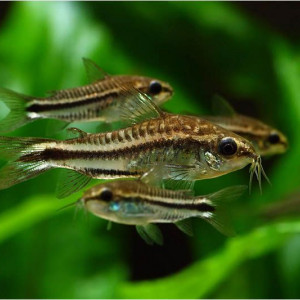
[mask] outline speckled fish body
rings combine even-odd
[[[169,84],[163,82],[156,79],[139,76],[133,76],[122,75],[118,76],[110,76],[101,80],[85,86],[58,91],[48,98],[40,98],[29,100],[26,106],[27,115],[29,119],[44,118],[57,119],[70,122],[93,121],[99,121],[112,122],[121,120],[118,112],[122,103],[120,96],[124,87],[128,86],[133,87],[152,96],[153,101],[158,105],[160,105],[169,99],[172,94],[172,89]],[[158,93],[151,92],[151,84],[155,83],[160,86],[156,91]]]
[[[136,90],[129,92],[125,91],[126,101],[123,108],[123,117],[128,119],[134,125],[114,131],[96,134],[89,134],[73,128],[81,137],[64,141],[45,139],[0,137],[0,154],[8,159],[9,163],[0,171],[0,188],[6,188],[17,183],[36,176],[40,173],[53,168],[61,168],[75,171],[83,176],[90,178],[107,179],[127,177],[138,177],[155,167],[161,169],[160,174],[161,179],[168,179],[193,182],[197,180],[216,177],[242,168],[251,163],[251,181],[254,172],[258,178],[260,183],[261,162],[252,145],[249,141],[217,125],[198,117],[169,114],[161,111],[146,95]],[[75,181],[81,181],[73,177],[69,183],[72,187]],[[78,188],[84,186],[82,181]]]
[[[288,146],[288,142],[286,136],[278,130],[256,119],[247,116],[236,114],[232,116],[202,116],[207,120],[217,124],[222,127],[235,133],[251,141],[259,155],[264,156],[283,153],[287,150]]]
[[[218,230],[227,235],[234,233],[229,225],[224,223],[226,218],[222,217],[222,204],[235,199],[241,195],[248,186],[232,186],[204,196],[194,196],[188,191],[177,191],[162,189],[151,185],[145,182],[141,178],[138,180],[119,180],[111,182],[106,182],[95,186],[85,191],[81,199],[77,203],[96,216],[106,220],[118,223],[137,226],[138,232],[145,241],[151,244],[153,240],[160,245],[162,241],[162,236],[158,228],[148,224],[157,223],[174,223],[177,227],[188,235],[192,235],[192,228],[187,219],[194,217],[202,218],[211,224]]]
[[[265,156],[282,153],[286,151],[288,147],[288,142],[286,136],[278,130],[257,119],[242,115],[236,112],[232,106],[221,96],[215,95],[212,100],[212,105],[215,116],[203,116],[205,119],[217,124],[222,127],[235,133],[251,141],[257,152],[260,156]]]
[[[117,180],[119,181],[110,182],[98,185],[86,191],[81,200],[86,208],[88,210],[97,216],[114,222],[132,225],[143,225],[149,223],[173,223],[187,218],[196,216],[206,218],[210,218],[215,211],[215,204],[209,198],[209,196],[201,196],[195,197],[184,191],[176,191],[163,189],[151,186],[137,180]]]
[[[257,156],[253,147],[247,140],[205,120],[195,117],[168,114],[164,113],[158,118],[147,120],[126,128],[111,132],[95,134],[85,134],[80,137],[64,141],[45,139],[0,137],[0,144],[1,154],[10,160],[9,164],[0,171],[0,188],[6,188],[14,184],[33,177],[46,170],[54,168],[61,168],[70,169],[93,178],[106,179],[129,177],[138,177],[155,166],[166,166],[169,171],[161,176],[178,180],[196,180],[216,177],[237,170],[257,160]],[[235,153],[228,153],[228,149]]]
[[[0,88],[0,101],[2,101],[10,108],[10,112],[4,119],[0,121],[0,132],[9,132],[26,124],[38,119],[53,119],[62,121],[64,125],[58,126],[63,128],[71,122],[78,122],[99,121],[108,123],[120,120],[120,109],[123,104],[124,98],[122,95],[124,89],[129,88],[133,88],[138,90],[151,96],[153,101],[158,105],[160,105],[169,99],[173,93],[172,87],[167,83],[157,79],[147,77],[130,75],[119,75],[117,76],[103,75],[99,67],[89,60],[84,60],[87,72],[92,68],[101,79],[93,80],[91,84],[79,87],[52,92],[49,97],[41,98],[22,95],[4,88]]]

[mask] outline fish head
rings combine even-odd
[[[119,223],[130,224],[135,224],[137,223],[134,218],[135,214],[139,215],[140,209],[139,205],[134,201],[137,195],[137,187],[138,183],[134,181],[130,180],[120,180],[118,181],[108,182],[97,185],[86,191],[83,196],[81,200],[85,209],[95,215],[104,219]],[[127,218],[130,214],[131,218]]]
[[[209,178],[215,177],[229,173],[240,169],[244,167],[249,164],[251,164],[250,169],[250,181],[249,188],[251,189],[253,175],[255,174],[259,184],[261,190],[261,173],[269,183],[269,180],[264,171],[262,165],[261,160],[261,156],[257,152],[254,147],[252,143],[243,137],[229,131],[224,130],[220,136],[216,135],[212,142],[212,145],[209,150],[201,154],[204,156],[204,160],[209,169],[207,173]],[[214,172],[213,176],[210,174]]]
[[[247,139],[206,120],[198,118],[198,121],[193,123],[189,123],[191,130],[195,133],[194,138],[200,142],[198,149],[199,153],[198,158],[199,171],[203,170],[203,173],[199,172],[199,178],[196,179],[213,178],[238,170],[255,161],[257,161],[259,156],[251,142]],[[197,120],[194,116],[193,120]]]
[[[281,132],[274,127],[270,126],[263,122],[254,118],[242,115],[237,115],[230,121],[233,125],[232,129],[228,129],[234,131],[235,127],[237,131],[236,133],[243,135],[247,139],[252,142],[258,154],[262,156],[266,156],[283,153],[287,150],[288,146],[288,141],[286,136]]]
[[[271,128],[270,129],[266,131],[261,140],[260,140],[255,143],[256,148],[257,146],[257,151],[263,156],[267,156],[277,154],[285,153],[288,147],[288,142],[287,138],[283,133],[278,130]]]
[[[235,171],[242,168],[256,160],[258,156],[252,144],[247,140],[234,134],[228,134],[216,139],[213,143],[213,147],[210,147],[210,149],[202,154],[205,162],[210,169],[216,173],[215,177]]]
[[[139,80],[135,80],[134,87],[144,93],[150,96],[154,102],[155,104],[160,105],[162,104],[172,97],[173,93],[173,89],[169,83],[157,79],[145,77],[139,77],[140,78]]]

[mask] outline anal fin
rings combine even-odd
[[[163,236],[158,226],[154,224],[148,224],[143,226],[139,225],[135,226],[138,233],[141,237],[148,245],[152,245],[157,244],[161,246],[163,245]]]
[[[59,199],[67,197],[72,194],[80,190],[86,186],[91,180],[92,178],[88,177],[85,175],[80,173],[73,170],[66,169],[62,169],[60,174],[58,183],[56,189],[56,195]]]
[[[189,236],[193,236],[194,235],[191,221],[190,219],[183,219],[185,220],[178,221],[175,223],[174,223],[177,228]]]

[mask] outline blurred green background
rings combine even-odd
[[[161,226],[165,240],[164,246],[147,246],[136,233],[134,227],[114,224],[109,232],[105,221],[71,208],[57,211],[61,207],[79,198],[81,192],[64,200],[55,199],[54,193],[58,172],[52,171],[0,193],[0,298],[253,298],[300,298],[300,187],[299,183],[300,151],[299,131],[300,125],[300,70],[299,31],[299,4],[249,4],[217,2],[163,2],[76,3],[68,2],[50,2],[4,3],[0,5],[0,85],[29,95],[44,96],[47,91],[87,84],[81,57],[91,58],[110,74],[138,74],[159,78],[170,83],[175,89],[174,99],[165,104],[165,109],[174,112],[210,113],[211,97],[216,93],[223,94],[239,112],[256,117],[282,130],[290,139],[290,148],[286,154],[263,160],[263,164],[273,186],[263,183],[263,195],[260,195],[256,184],[251,195],[244,195],[238,202],[227,204],[238,235],[228,239],[199,219],[193,221],[195,236],[190,239],[171,225]],[[231,185],[248,183],[249,171],[245,169],[222,177],[197,183],[197,194],[204,194]],[[44,136],[48,120],[32,123],[10,134],[17,136]],[[1,105],[1,117],[7,113],[7,109]],[[81,125],[86,129],[93,125]]]

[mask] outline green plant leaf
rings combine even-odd
[[[282,223],[268,225],[257,229],[247,235],[229,239],[223,248],[207,258],[193,264],[181,272],[162,279],[133,283],[127,282],[121,284],[118,291],[118,297],[123,298],[190,298],[194,299],[206,297],[211,292],[237,268],[245,261],[251,259],[261,256],[281,245],[290,234],[300,233],[300,221],[291,221]]]

